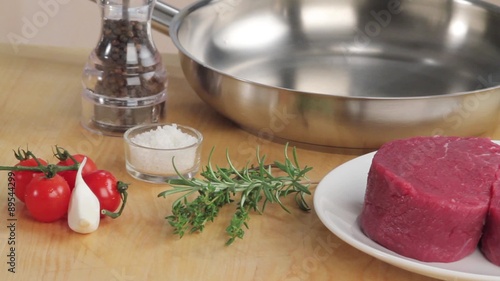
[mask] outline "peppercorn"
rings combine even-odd
[[[155,95],[166,89],[164,83],[154,75],[144,75],[146,74],[155,73],[155,66],[146,66],[142,63],[153,61],[155,52],[154,48],[150,43],[147,33],[145,31],[147,27],[145,22],[131,21],[122,19],[118,20],[104,19],[103,24],[101,39],[96,49],[96,54],[102,65],[98,68],[102,73],[102,80],[96,82],[96,90],[102,95],[116,97],[145,97]],[[127,78],[139,77],[137,79],[127,79]],[[129,84],[131,80],[135,84]],[[128,57],[131,61],[126,61]],[[136,52],[131,54],[128,52]]]

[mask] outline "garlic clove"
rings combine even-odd
[[[88,158],[84,158],[79,168],[76,176],[75,187],[72,192],[68,212],[68,225],[73,231],[84,234],[93,232],[98,228],[100,220],[100,204],[98,199],[85,182],[82,177],[82,171]]]

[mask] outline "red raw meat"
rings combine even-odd
[[[369,173],[364,205],[360,218],[361,228],[367,236],[387,248],[404,256],[427,262],[450,262],[458,260],[470,254],[476,249],[481,236],[489,205],[492,185],[496,180],[495,175],[500,164],[500,147],[486,138],[430,137],[417,137],[408,139],[394,141],[382,146],[374,157]]]
[[[490,204],[489,212],[487,218],[483,236],[481,240],[481,249],[484,255],[493,263],[500,266],[500,182],[498,181],[500,178],[500,171],[497,175],[497,181],[494,185],[492,191],[492,196]]]

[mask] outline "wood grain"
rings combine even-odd
[[[104,219],[97,231],[86,236],[72,232],[64,221],[47,224],[34,221],[20,202],[16,203],[16,224],[15,235],[16,273],[8,273],[9,233],[7,226],[7,172],[0,173],[0,185],[4,187],[0,195],[0,280],[254,280],[344,280],[372,280],[376,281],[395,280],[423,281],[432,279],[405,271],[377,260],[351,247],[332,234],[319,220],[315,212],[304,213],[293,206],[289,215],[277,206],[268,206],[265,216],[253,215],[244,238],[229,247],[224,246],[226,238],[224,231],[234,210],[228,207],[224,209],[215,222],[209,224],[203,233],[187,235],[181,239],[174,235],[164,218],[170,213],[173,198],[158,198],[157,194],[169,186],[143,183],[132,178],[125,171],[122,138],[97,136],[86,131],[79,125],[80,109],[81,73],[88,51],[50,48],[24,48],[17,54],[13,54],[9,46],[0,46],[0,149],[0,165],[15,165],[12,149],[28,147],[38,155],[55,162],[51,151],[53,145],[60,145],[76,153],[84,153],[94,158],[99,167],[111,171],[121,180],[131,183],[129,204],[122,217],[115,220]],[[241,129],[215,112],[201,101],[188,86],[175,56],[166,54],[164,58],[169,74],[168,101],[165,120],[198,128],[204,136],[202,164],[206,164],[207,155],[211,147],[216,146],[215,162],[224,166],[224,150],[228,148],[232,158],[241,165],[253,159],[256,146],[271,159],[283,159],[283,142],[260,139]],[[319,180],[335,167],[365,152],[360,150],[341,150],[299,146],[298,154],[302,164],[315,167],[309,175],[312,180]],[[312,205],[312,196],[307,201]]]

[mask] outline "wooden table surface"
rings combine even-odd
[[[89,133],[79,125],[80,109],[81,75],[89,50],[75,50],[48,48],[22,48],[16,53],[7,44],[0,47],[0,165],[14,165],[13,149],[29,147],[32,151],[54,163],[52,147],[59,144],[74,153],[84,153],[93,158],[100,168],[110,170],[121,180],[130,183],[129,202],[123,216],[115,220],[104,219],[96,232],[84,236],[71,231],[64,220],[53,223],[40,223],[32,219],[21,202],[16,202],[14,233],[8,229],[7,194],[7,172],[0,172],[0,185],[4,187],[0,195],[0,280],[233,280],[316,280],[379,280],[404,280],[423,281],[432,279],[391,266],[359,251],[339,239],[322,224],[314,210],[306,214],[295,207],[293,200],[284,200],[291,208],[291,215],[285,212],[278,206],[269,205],[264,215],[253,214],[243,240],[237,240],[232,246],[223,246],[226,240],[225,229],[234,210],[231,206],[224,209],[213,223],[209,223],[203,233],[188,234],[179,240],[164,218],[171,213],[171,203],[176,197],[158,199],[157,194],[170,187],[165,184],[154,185],[135,180],[125,172],[123,140],[118,137],[105,137]],[[164,59],[169,75],[168,101],[165,122],[173,122],[197,128],[204,136],[202,165],[206,164],[208,152],[215,145],[214,163],[224,165],[224,152],[227,147],[236,164],[252,160],[257,146],[271,159],[283,160],[284,142],[264,140],[248,133],[218,114],[200,100],[184,80],[176,55],[165,55]],[[298,145],[298,154],[301,164],[315,167],[308,175],[312,180],[319,180],[335,167],[366,152],[361,150],[317,149]],[[9,240],[12,235],[15,241],[15,273],[9,272]],[[313,199],[310,195],[307,199],[311,207]]]

